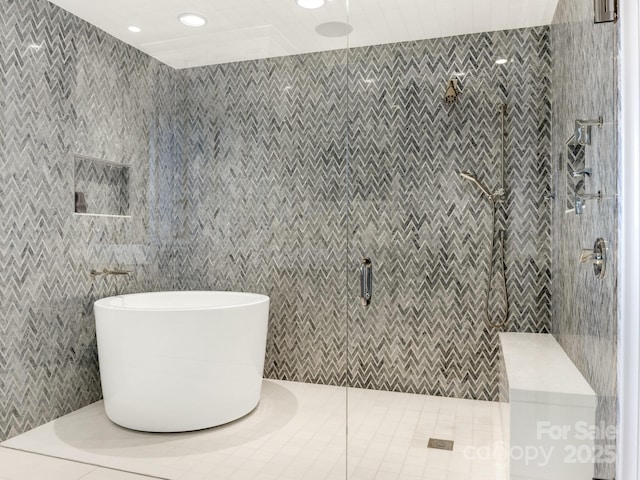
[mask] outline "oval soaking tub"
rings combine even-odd
[[[260,398],[265,354],[269,303],[269,297],[255,294],[224,292],[163,292],[126,295],[101,299],[94,303],[101,380],[106,414],[114,423],[131,429],[152,432],[173,432],[199,430],[227,423],[248,414],[256,407]]]

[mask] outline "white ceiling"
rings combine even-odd
[[[297,6],[295,0],[49,0],[55,4],[93,24],[112,35],[175,68],[184,68],[353,47],[545,25],[551,24],[558,0],[329,0],[323,8],[308,11]],[[331,21],[348,22],[355,29],[349,37],[325,38],[316,33],[315,28],[320,24]],[[188,28],[177,21],[178,15],[186,12],[199,13],[208,19],[207,25],[200,28]],[[140,27],[143,32],[135,34],[127,31],[131,24]]]

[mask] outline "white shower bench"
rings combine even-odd
[[[500,400],[503,404],[503,431],[510,453],[510,480],[584,480],[593,478],[594,435],[599,434],[595,427],[596,394],[552,335],[520,333],[500,333]]]

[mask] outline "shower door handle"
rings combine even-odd
[[[360,272],[361,294],[361,303],[364,307],[370,305],[372,297],[372,285],[373,281],[372,272],[372,263],[369,258],[365,258],[361,260]]]

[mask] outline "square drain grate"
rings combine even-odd
[[[453,451],[454,442],[449,440],[430,438],[428,442],[428,448],[438,449],[442,450]]]

